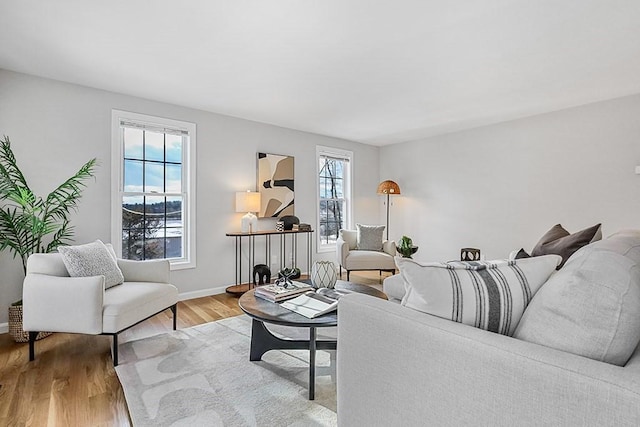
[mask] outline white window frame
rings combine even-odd
[[[195,198],[196,190],[196,124],[192,123],[113,109],[112,114],[112,133],[111,182],[112,186],[111,213],[111,241],[118,257],[122,257],[122,203],[124,192],[124,143],[121,122],[126,121],[148,126],[161,127],[189,132],[188,142],[183,149],[182,177],[185,190],[183,205],[183,218],[184,226],[183,239],[184,257],[179,259],[169,258],[171,270],[178,270],[196,267],[196,202]]]
[[[352,229],[352,202],[353,196],[352,173],[354,165],[353,152],[346,150],[331,147],[321,146],[316,146],[316,181],[315,179],[317,201],[316,202],[316,211],[317,249],[318,253],[336,251],[335,244],[323,244],[320,234],[320,203],[321,199],[320,194],[320,156],[326,156],[347,159],[350,164],[344,178],[344,186],[346,207],[345,210],[345,228]]]

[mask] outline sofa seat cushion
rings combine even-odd
[[[407,290],[400,304],[410,308],[467,325],[506,335],[512,335],[525,309],[532,297],[553,272],[562,259],[557,254],[513,261],[430,263],[422,264],[407,258],[395,257]]]
[[[349,252],[348,257],[348,262],[349,270],[392,270],[397,268],[393,257],[385,252],[362,250],[354,250]]]
[[[116,333],[173,305],[178,301],[178,292],[176,287],[170,284],[147,282],[125,282],[120,285],[111,288],[105,291],[103,309],[103,333]]]
[[[562,269],[546,283],[528,307],[514,336],[520,339],[612,364],[624,366],[640,341],[640,231],[625,231],[582,248],[572,256]]]
[[[388,297],[390,301],[400,302],[405,294],[405,284],[401,274],[395,274],[384,279],[383,284],[383,291]]]

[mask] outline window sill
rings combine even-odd
[[[195,261],[179,260],[171,261],[170,259],[170,271],[183,270],[188,269],[192,269],[196,268],[196,264]]]

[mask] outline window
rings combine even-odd
[[[112,115],[113,135],[112,165],[113,169],[112,241],[117,252],[122,258],[135,260],[170,259],[172,269],[189,268],[195,267],[195,133],[195,124],[114,110]]]
[[[328,147],[317,147],[318,171],[318,248],[319,252],[335,250],[335,245],[340,229],[349,227],[351,223],[351,182],[350,175],[353,153]]]

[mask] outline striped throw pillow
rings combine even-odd
[[[396,262],[404,280],[406,293],[401,303],[406,307],[471,326],[510,336],[514,333],[525,309],[536,292],[548,279],[562,259],[559,255],[548,255],[526,259],[482,262],[421,263],[407,258],[396,257]]]

